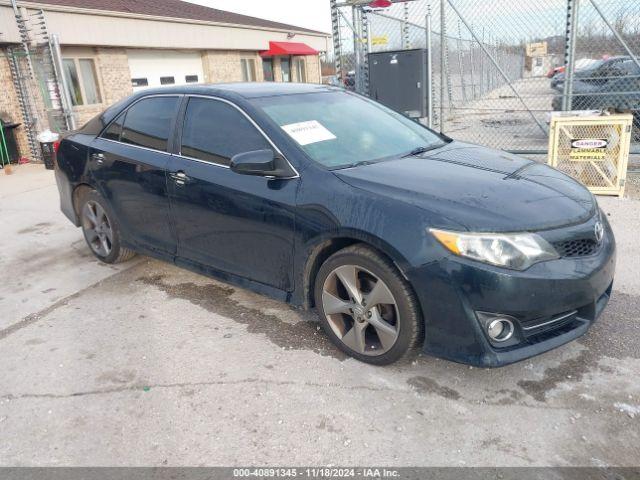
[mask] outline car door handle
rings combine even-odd
[[[183,171],[180,171],[176,172],[170,173],[170,176],[174,181],[177,185],[185,185],[190,179]]]
[[[105,159],[104,155],[101,153],[93,153],[91,156],[91,158],[97,162],[99,164],[103,164]]]

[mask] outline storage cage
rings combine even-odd
[[[573,116],[567,117],[557,116],[552,118],[549,139],[549,164],[575,178],[585,185],[594,194],[623,196],[625,185],[633,116],[629,114],[622,115],[577,117]]]

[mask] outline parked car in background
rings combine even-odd
[[[139,252],[299,305],[317,308],[324,331],[340,350],[362,361],[379,365],[394,362],[418,346],[431,354],[460,362],[490,367],[502,366],[549,350],[583,335],[601,314],[611,294],[615,265],[615,240],[606,216],[602,214],[593,195],[572,178],[546,165],[507,153],[449,139],[367,98],[342,89],[310,84],[245,83],[224,85],[175,87],[142,91],[113,106],[61,141],[55,173],[64,214],[82,230],[92,254],[105,263],[122,261]]]
[[[598,61],[594,59],[588,58],[582,58],[575,61],[575,69],[577,70],[585,68]],[[554,67],[550,69],[547,75],[548,78],[553,78],[557,74],[565,72],[565,64],[560,66]]]
[[[611,79],[624,74],[619,68],[620,64],[631,59],[627,56],[617,56],[595,61],[580,65],[576,62],[574,77],[574,81],[579,80],[590,83],[603,84]],[[551,79],[551,87],[558,90],[563,90],[566,76],[566,72],[559,72]]]
[[[632,59],[622,63],[619,68],[625,74],[601,84],[579,80],[574,83],[571,105],[571,110],[597,110],[608,111],[612,113],[631,113],[633,117],[633,132],[634,138],[640,138],[640,68]],[[556,111],[562,110],[562,95],[556,95],[552,102],[552,108]]]
[[[340,87],[341,85],[340,79],[338,75],[330,75],[322,78],[322,83],[326,85],[337,87]]]
[[[565,67],[563,64],[562,66],[552,67],[547,74],[548,79],[549,78],[553,78],[556,74],[561,73],[565,71]]]

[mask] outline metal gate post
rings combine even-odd
[[[337,0],[330,0],[333,38],[334,54],[334,63],[336,74],[344,86],[344,78],[342,74],[341,55],[341,37],[339,17],[339,8],[337,4]]]
[[[431,5],[427,4],[427,12],[425,21],[426,31],[427,66],[427,83],[426,87],[427,93],[427,125],[429,128],[433,128],[433,82],[432,59],[432,27],[431,23],[432,19],[431,9]]]
[[[457,49],[458,63],[460,75],[461,88],[463,101],[466,103],[467,99],[466,85],[464,77],[463,61],[462,52],[462,34],[460,22],[458,20],[458,28]]]
[[[352,19],[353,41],[353,48],[355,60],[355,90],[359,93],[361,93],[361,56],[360,43],[361,41],[359,36],[360,30],[359,10],[357,6],[353,4],[352,9]]]
[[[410,49],[411,47],[409,25],[409,5],[405,2],[403,5],[403,11],[402,34],[402,49]]]
[[[480,64],[479,69],[480,67],[479,82],[479,92],[480,90],[479,96],[481,97],[484,95],[485,91],[484,85],[485,81],[484,76],[485,75],[484,68],[484,57],[481,52],[479,57]],[[485,28],[483,25],[482,30],[482,37],[481,41],[484,45],[485,37]]]
[[[440,34],[441,47],[440,58],[440,109],[440,115],[439,122],[440,132],[444,134],[444,109],[445,87],[445,49],[446,35],[445,30],[446,30],[445,7],[445,0],[440,0],[441,31]]]
[[[361,93],[369,96],[369,61],[370,43],[371,39],[370,34],[368,13],[363,7],[359,7],[360,11],[361,31],[362,64],[361,62],[362,89]]]
[[[476,90],[475,77],[474,58],[474,54],[473,52],[475,47],[474,43],[476,42],[470,40],[469,58],[471,78],[471,91],[472,99],[476,101]]]
[[[565,47],[564,61],[565,69],[565,80],[563,88],[562,111],[568,111],[572,109],[573,80],[575,64],[575,55],[577,39],[578,21],[579,0],[567,0],[567,16],[566,20]]]

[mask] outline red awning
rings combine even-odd
[[[269,41],[269,50],[259,52],[262,57],[284,56],[297,55],[319,55],[318,51],[303,43],[289,42],[283,42]]]

